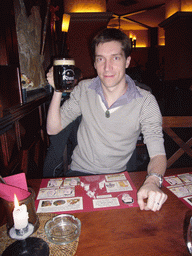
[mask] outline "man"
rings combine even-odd
[[[83,115],[78,131],[78,144],[73,152],[70,176],[85,174],[101,174],[122,172],[126,170],[126,166],[136,146],[137,140],[141,131],[144,136],[144,142],[146,143],[150,158],[148,169],[148,176],[138,192],[138,203],[141,209],[156,211],[161,209],[162,204],[167,200],[167,195],[162,192],[160,188],[162,179],[166,169],[166,160],[162,130],[162,117],[157,103],[154,96],[149,92],[136,86],[133,80],[125,74],[125,70],[129,66],[131,59],[130,55],[131,51],[130,40],[124,33],[117,29],[106,29],[94,38],[92,45],[94,64],[98,77],[82,81],[76,86],[71,94],[70,99],[60,108],[61,92],[54,92],[48,113],[47,122],[47,128],[48,134],[57,134],[72,121],[76,119],[79,115]],[[52,69],[48,74],[48,81],[54,87]]]

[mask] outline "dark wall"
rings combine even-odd
[[[15,15],[14,11],[13,0],[5,0],[7,1],[0,0],[0,7],[1,5],[0,12],[0,65],[4,65],[13,64],[19,65],[19,57],[18,53],[17,40],[15,22]]]
[[[0,101],[1,111],[0,116],[2,117],[5,110],[9,110],[10,108],[19,104],[22,102],[21,90],[20,85],[19,62],[18,48],[16,32],[15,19],[14,6],[12,0],[5,0],[7,1],[0,0],[0,6],[4,8],[0,8]]]
[[[172,80],[183,79],[187,79],[192,78],[192,20],[192,13],[188,12],[177,12],[159,25],[164,28],[165,32],[165,47],[166,51],[165,58],[165,80],[169,81]]]

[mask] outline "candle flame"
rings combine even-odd
[[[14,204],[16,209],[20,208],[19,207],[19,202],[15,194],[14,195]]]

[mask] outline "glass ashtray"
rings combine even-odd
[[[81,230],[81,223],[79,219],[74,217],[73,215],[65,214],[61,214],[48,221],[45,225],[45,232],[49,241],[55,244],[65,245],[74,241],[79,237]]]

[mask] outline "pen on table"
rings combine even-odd
[[[0,176],[0,183],[6,184],[5,180],[3,179],[1,175]]]

